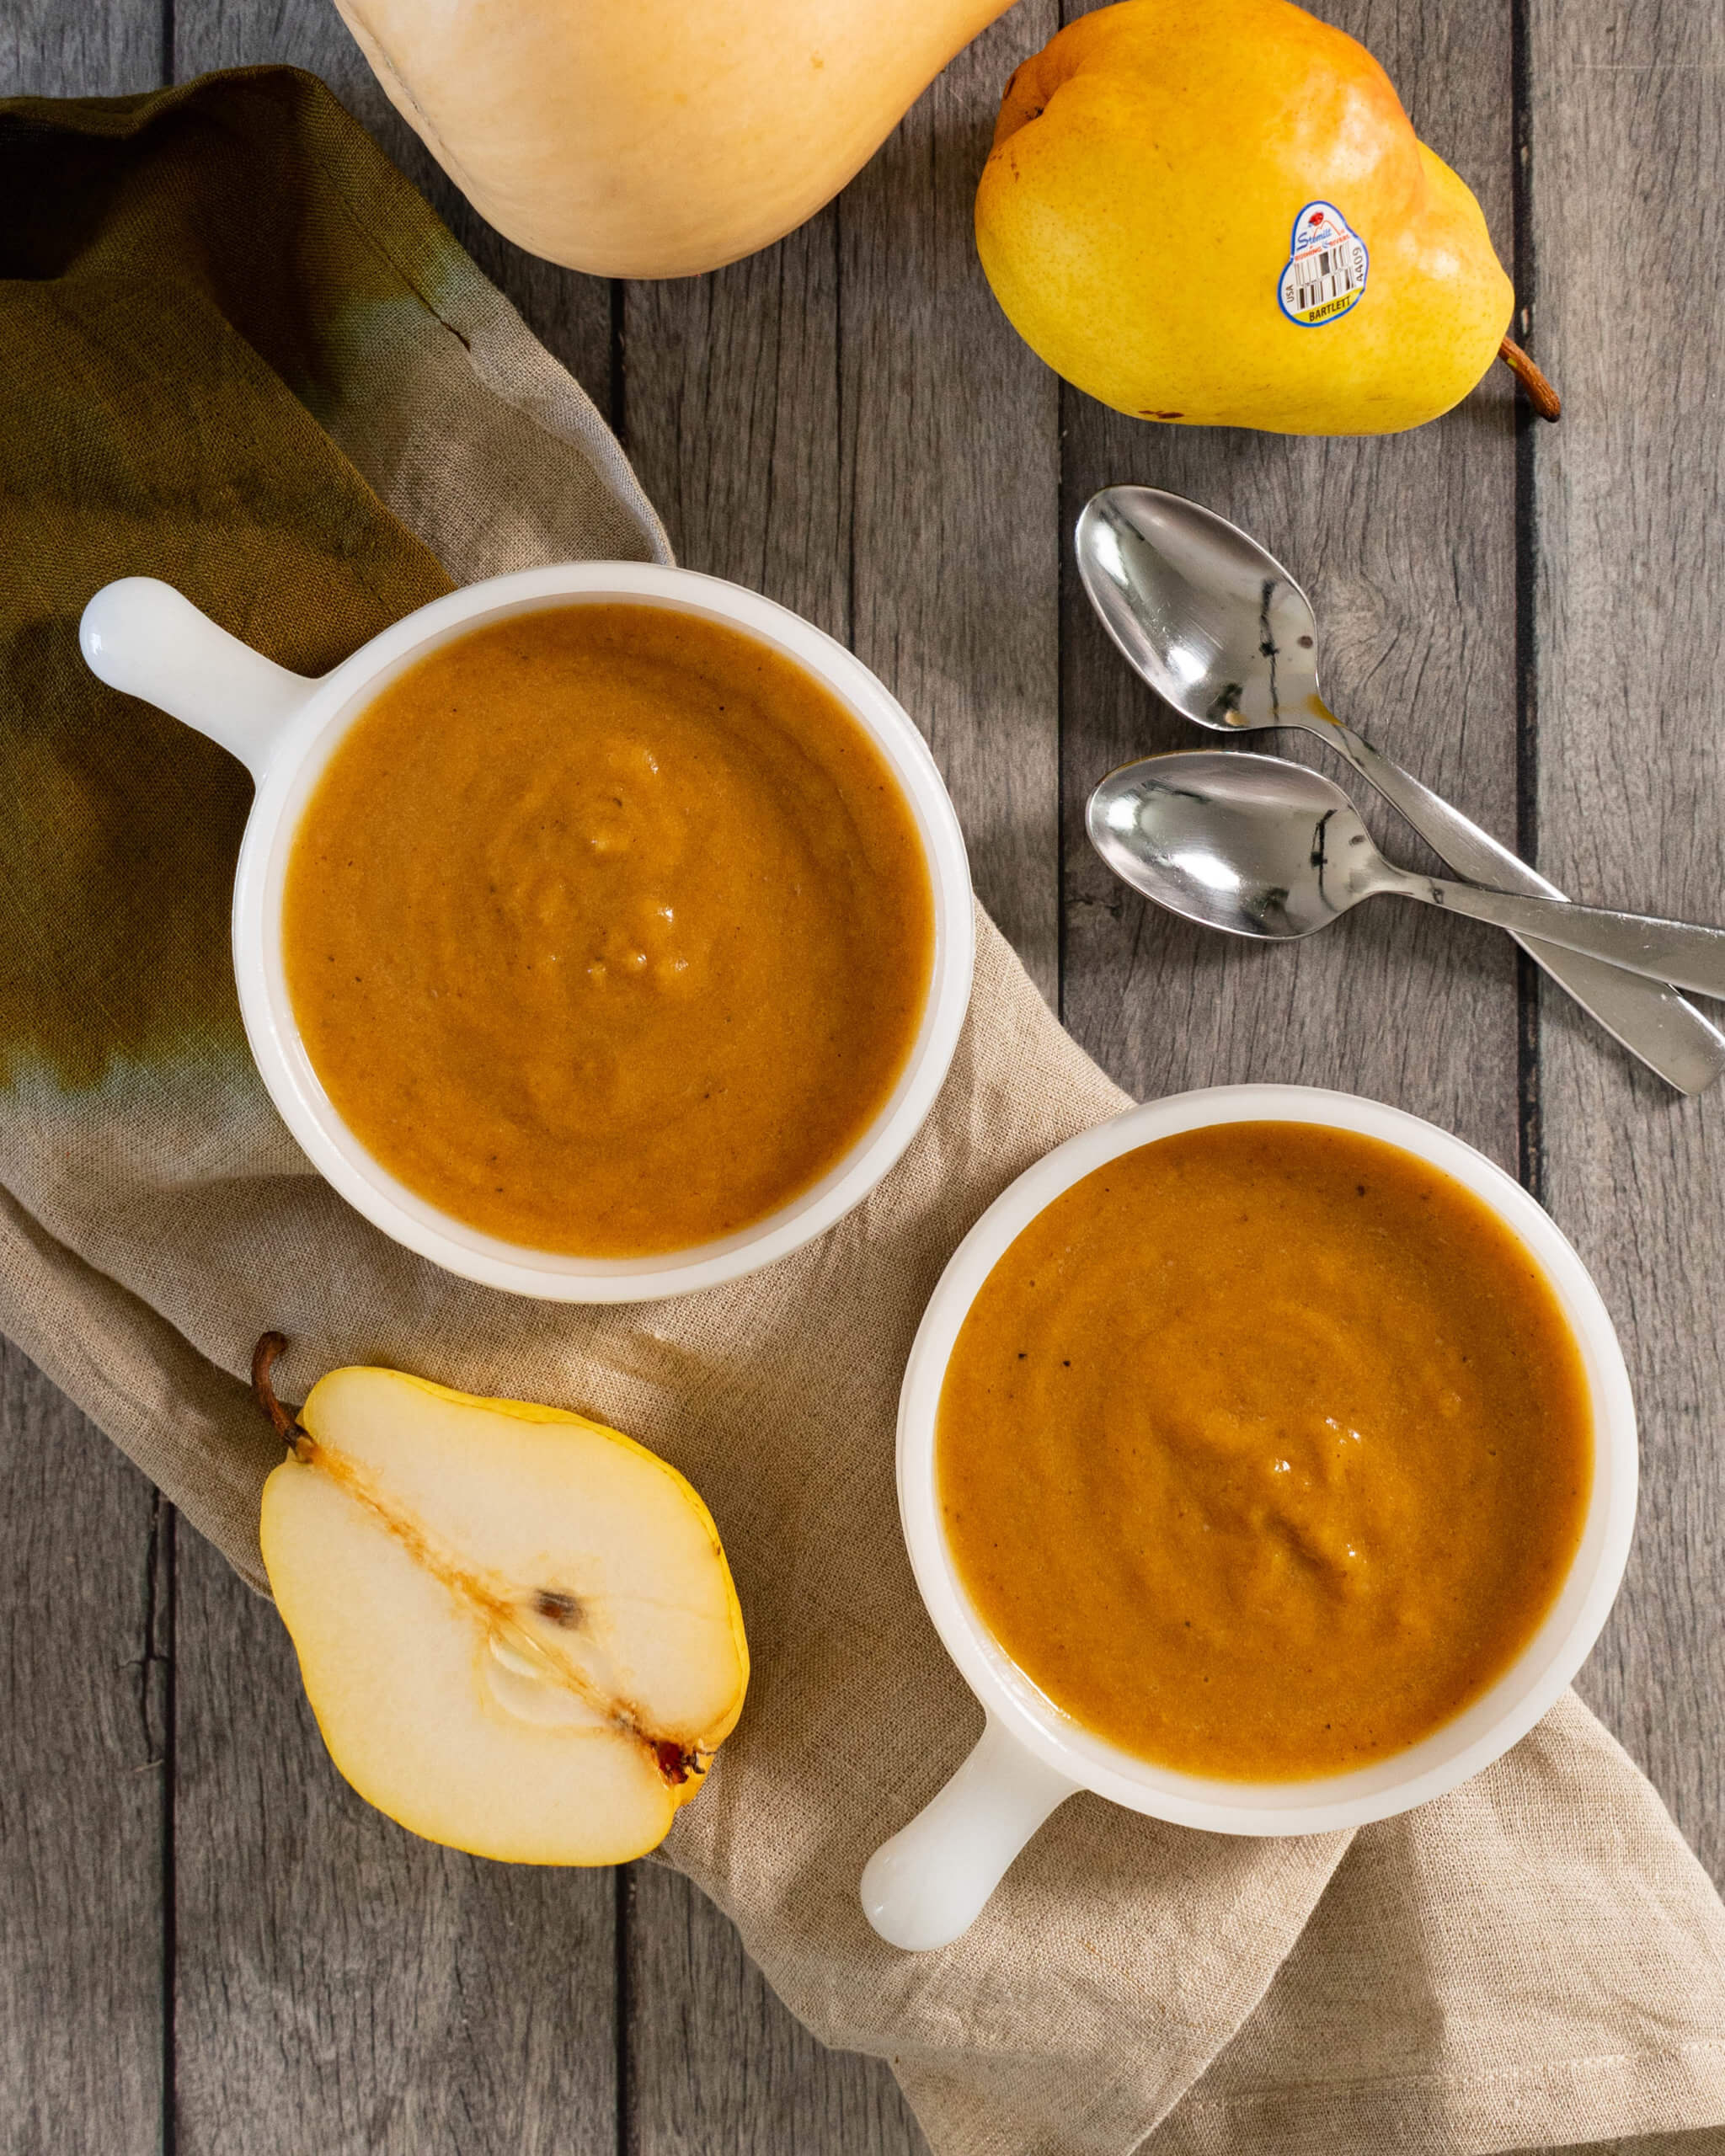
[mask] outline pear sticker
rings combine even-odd
[[[1357,305],[1365,292],[1370,257],[1365,243],[1333,204],[1321,200],[1306,203],[1295,220],[1288,259],[1279,279],[1279,300],[1284,314],[1300,326],[1320,327],[1340,318]]]

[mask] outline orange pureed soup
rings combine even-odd
[[[352,723],[307,807],[288,865],[282,926],[289,994],[307,1051],[338,1113],[383,1166],[446,1213],[515,1244],[612,1257],[667,1251],[721,1237],[762,1218],[817,1181],[852,1147],[888,1100],[919,1031],[934,947],[932,884],[911,808],[880,752],[843,704],[798,664],[729,627],[655,605],[586,602],[517,615],[442,646],[398,679]]]
[[[1410,1154],[1375,1139],[1311,1124],[1233,1123],[1168,1138],[1114,1160],[1057,1198],[1014,1242],[991,1273],[959,1331],[939,1399],[935,1470],[948,1545],[972,1605],[1008,1654],[1058,1707],[1133,1755],[1198,1775],[1275,1781],[1343,1772],[1410,1746],[1455,1716],[1505,1671],[1546,1614],[1578,1548],[1592,1483],[1592,1414],[1580,1354],[1550,1286],[1521,1243],[1463,1186]]]

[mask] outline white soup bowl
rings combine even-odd
[[[1632,1538],[1638,1475],[1635,1414],[1624,1360],[1605,1303],[1575,1251],[1535,1199],[1498,1167],[1461,1139],[1402,1111],[1350,1095],[1291,1086],[1256,1084],[1195,1091],[1134,1108],[1065,1143],[1020,1177],[975,1224],[937,1283],[913,1344],[900,1394],[896,1473],[902,1524],[917,1586],[944,1646],[985,1711],[985,1732],[966,1760],[922,1812],[873,1854],[862,1875],[862,1901],[871,1924],[891,1944],[917,1950],[944,1945],[969,1927],[1016,1855],[1057,1805],[1082,1789],[1158,1819],[1214,1833],[1256,1836],[1310,1834],[1355,1828],[1435,1799],[1490,1764],[1534,1726],[1569,1684],[1597,1640],[1621,1582]],[[1307,1780],[1258,1783],[1197,1777],[1133,1757],[1065,1715],[1009,1658],[970,1604],[945,1539],[934,1474],[937,1412],[949,1356],[976,1294],[1011,1244],[1053,1200],[1109,1161],[1164,1137],[1234,1121],[1284,1121],[1354,1132],[1386,1142],[1445,1172],[1485,1203],[1535,1260],[1561,1307],[1579,1352],[1590,1401],[1593,1442],[1592,1492],[1575,1556],[1544,1620],[1509,1668],[1461,1713],[1413,1746],[1350,1772]]]
[[[353,1207],[394,1241],[455,1273],[499,1289],[556,1300],[599,1305],[681,1294],[732,1279],[777,1260],[822,1232],[861,1202],[900,1158],[933,1104],[956,1046],[970,992],[974,936],[969,864],[956,816],[927,744],[904,709],[859,660],[819,629],[770,600],[721,579],[660,565],[607,562],[554,565],[505,574],[458,590],[395,622],[321,680],[285,670],[217,627],[168,584],[130,577],[98,591],[82,617],[85,660],[105,683],[155,704],[222,744],[249,768],[257,787],[236,870],[232,946],[241,1011],[252,1052],[275,1106],[316,1168]],[[586,1257],[524,1248],[468,1225],[409,1188],[370,1155],[334,1108],[303,1045],[288,994],[282,952],[281,907],[288,861],[305,806],[350,725],[392,680],[441,645],[513,614],[597,601],[651,604],[729,624],[798,664],[838,698],[885,757],[911,809],[932,887],[935,931],[932,978],[920,1026],[896,1086],[868,1129],[825,1177],[766,1217],[726,1237],[674,1252],[631,1258]]]

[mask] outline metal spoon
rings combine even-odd
[[[1501,893],[1406,871],[1384,861],[1346,794],[1322,774],[1277,757],[1227,751],[1201,751],[1156,755],[1122,767],[1101,782],[1087,803],[1087,830],[1099,854],[1131,886],[1174,913],[1234,934],[1275,940],[1299,939],[1322,928],[1365,899],[1383,894],[1409,898],[1498,925],[1514,933],[1534,933],[1649,977],[1674,980],[1712,996],[1725,996],[1725,930],[1577,905],[1567,901]]]
[[[1449,865],[1480,886],[1561,899],[1557,888],[1333,716],[1318,692],[1315,616],[1306,596],[1286,570],[1236,525],[1187,499],[1150,488],[1120,486],[1097,494],[1080,515],[1076,535],[1078,564],[1087,590],[1117,646],[1155,691],[1190,720],[1227,731],[1294,726],[1317,734],[1383,794]],[[1725,1036],[1676,991],[1565,948],[1550,927],[1517,936],[1530,955],[1623,1043],[1683,1093],[1700,1093],[1725,1073]]]

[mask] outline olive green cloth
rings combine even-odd
[[[1503,1762],[1447,1799],[1353,1838],[1238,1841],[1181,1831],[1079,1796],[1037,1837],[969,1935],[933,1956],[899,1955],[866,1929],[855,1892],[864,1856],[933,1791],[975,1737],[981,1719],[921,1614],[899,1537],[892,1480],[895,1390],[919,1311],[955,1241],[1012,1176],[1121,1098],[1064,1035],[985,919],[971,1019],[937,1108],[901,1164],[859,1211],[796,1257],[745,1282],[673,1303],[604,1311],[533,1305],[457,1282],[382,1239],[312,1174],[274,1114],[245,1054],[229,967],[225,912],[248,785],[222,750],[88,677],[76,651],[81,606],[111,576],[154,573],[282,663],[314,673],[451,581],[567,556],[667,557],[661,530],[596,413],[320,85],[273,69],[214,78],[147,100],[14,104],[0,111],[0,1321],[259,1586],[258,1487],[277,1453],[241,1381],[259,1331],[286,1331],[290,1397],[334,1364],[360,1360],[589,1410],[636,1434],[685,1469],[710,1502],[733,1561],[756,1657],[745,1718],[665,1850],[720,1903],[788,2004],[826,2041],[889,2056],[941,2156],[1190,2155],[1496,2149],[1712,2127],[1725,2119],[1725,1912],[1644,1780],[1573,1697]]]

